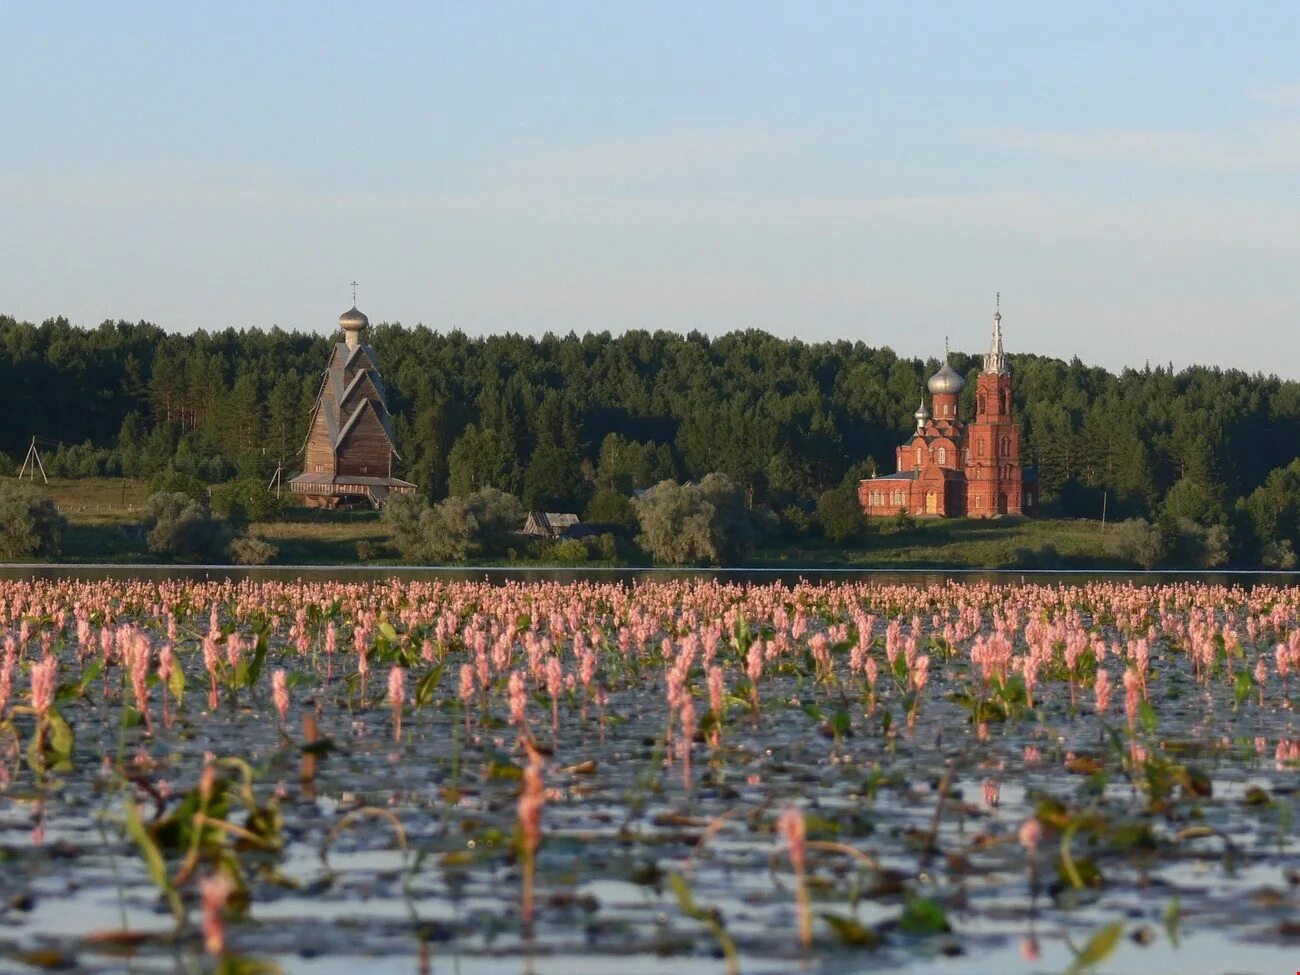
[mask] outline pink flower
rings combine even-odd
[[[1099,669],[1097,673],[1095,685],[1096,708],[1098,714],[1105,714],[1108,710],[1110,698],[1112,691],[1112,684],[1107,671]]]
[[[806,868],[806,828],[805,819],[801,811],[793,807],[789,807],[779,817],[777,826],[789,849],[791,861],[796,873],[802,875]]]
[[[43,720],[48,715],[54,700],[57,677],[57,658],[48,655],[39,662],[32,665],[30,676],[32,707]]]
[[[1031,936],[1020,939],[1019,945],[1019,952],[1023,960],[1029,963],[1036,963],[1040,957],[1040,951],[1038,938]]]
[[[526,694],[523,675],[518,671],[513,671],[510,675],[508,681],[508,700],[512,723],[523,733],[526,727]]]
[[[1019,829],[1017,835],[1018,840],[1022,847],[1032,855],[1035,854],[1042,838],[1043,830],[1037,819],[1029,819],[1024,822]]]
[[[279,714],[282,723],[287,720],[288,711],[290,702],[285,671],[281,668],[272,672],[272,684],[274,705]]]
[[[1123,680],[1125,689],[1125,709],[1128,725],[1131,732],[1135,729],[1138,709],[1140,701],[1140,681],[1137,674],[1131,669],[1126,669]]]
[[[388,695],[393,714],[394,726],[394,739],[400,743],[402,735],[402,711],[405,700],[405,670],[399,666],[394,666],[390,669],[388,681]]]
[[[533,881],[536,851],[540,842],[540,819],[546,796],[542,775],[543,757],[526,739],[524,743],[528,753],[528,763],[523,773],[523,782],[517,805],[517,815],[520,831],[521,850],[525,868],[524,894],[522,911],[524,923],[531,925],[534,914]]]
[[[983,796],[986,807],[995,808],[999,803],[1000,787],[997,781],[987,777],[983,782]]]
[[[223,953],[225,932],[222,911],[234,889],[232,882],[223,872],[206,876],[200,883],[201,908],[205,950],[212,956],[218,956]]]

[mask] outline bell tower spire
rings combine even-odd
[[[989,351],[985,354],[983,372],[998,375],[1007,375],[1008,371],[1004,349],[1001,324],[1002,317],[1000,310],[1000,291],[995,295],[995,309],[991,341]]]

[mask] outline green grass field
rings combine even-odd
[[[771,545],[760,550],[746,563],[753,566],[945,568],[1121,568],[1126,564],[1115,556],[1108,532],[1098,521],[1080,520],[1006,518],[995,520],[964,519],[919,521],[911,531],[895,531],[892,520],[879,520],[876,532],[863,544],[836,548],[817,538]],[[63,561],[71,563],[103,562],[129,564],[156,561],[146,550],[140,529],[149,491],[147,481],[127,478],[52,480],[47,489],[70,524],[64,538]],[[249,525],[250,533],[278,547],[278,564],[358,565],[358,545],[367,553],[367,562],[396,561],[377,511],[364,510],[335,512],[307,508],[291,501],[279,518]]]
[[[830,548],[820,538],[803,545],[795,543],[759,552],[755,562],[762,565],[873,566],[931,568],[958,567],[985,568],[1098,568],[1125,567],[1125,563],[1114,554],[1108,529],[1096,520],[1006,518],[998,519],[940,519],[919,522],[912,531],[892,532],[890,521],[883,520],[875,526],[881,530],[862,545]]]

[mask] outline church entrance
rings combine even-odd
[[[1007,514],[1008,510],[1007,495],[1004,493],[999,493],[997,499],[997,513],[1003,515]]]
[[[925,509],[927,514],[938,514],[938,508],[937,494],[931,491],[926,493],[925,504]]]

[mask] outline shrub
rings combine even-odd
[[[1019,546],[1010,549],[1009,558],[1004,559],[999,567],[1017,569],[1054,569],[1061,568],[1063,560],[1057,548],[1049,542],[1036,546]]]
[[[1145,569],[1150,570],[1162,562],[1170,552],[1170,540],[1160,528],[1141,518],[1134,518],[1121,522],[1115,526],[1113,540],[1114,549],[1118,556]]]
[[[590,552],[588,546],[582,539],[572,538],[566,538],[550,543],[543,547],[542,556],[545,561],[560,565],[581,565],[587,563],[590,559]]]
[[[819,497],[817,505],[817,517],[824,537],[835,543],[861,542],[870,531],[870,524],[861,507],[855,484],[845,484],[825,492]]]
[[[1281,570],[1289,570],[1294,569],[1297,559],[1290,540],[1285,539],[1267,543],[1262,547],[1260,562],[1263,567]]]
[[[697,485],[663,481],[648,490],[634,502],[641,530],[637,541],[655,560],[671,564],[698,562],[720,564],[738,559],[752,550],[759,527],[756,517],[746,508],[740,489],[724,476],[716,473],[708,475]]]
[[[805,538],[810,535],[814,526],[814,519],[800,507],[792,504],[780,511],[779,516],[782,534],[791,539],[798,539]]]
[[[0,482],[0,558],[20,558],[38,556],[52,557],[58,555],[61,549],[62,536],[67,524],[54,502],[40,489],[32,485],[9,480]]]
[[[515,533],[521,529],[525,520],[525,515],[520,501],[513,495],[493,487],[485,487],[469,495],[463,502],[475,525],[472,539],[474,551],[481,554],[502,554],[514,540]]]
[[[589,523],[618,525],[631,529],[638,527],[636,513],[632,500],[614,487],[602,486],[597,489],[588,503],[583,513],[583,521]]]
[[[251,566],[264,565],[271,561],[278,553],[278,548],[262,539],[247,535],[241,535],[231,540],[228,549],[229,555],[234,564]]]
[[[209,497],[207,485],[194,475],[173,469],[167,469],[153,476],[149,482],[150,494],[167,493],[180,493],[188,496],[197,502],[206,503]]]
[[[148,551],[156,555],[193,559],[197,561],[216,561],[226,558],[234,533],[227,521],[213,516],[206,505],[182,493],[165,492],[152,495],[148,501],[148,514],[146,525]]]
[[[900,534],[914,532],[918,527],[918,521],[905,510],[907,509],[901,507],[891,521],[891,532]]]
[[[213,511],[237,524],[267,520],[280,514],[284,506],[283,499],[275,496],[261,479],[256,477],[242,477],[213,488],[211,505]]]
[[[465,498],[450,497],[433,506],[413,494],[394,497],[384,509],[383,520],[389,530],[394,545],[405,559],[419,562],[452,563],[465,561],[471,555],[500,554],[508,548],[523,520],[523,512],[519,501],[511,495],[493,488],[485,488]]]

